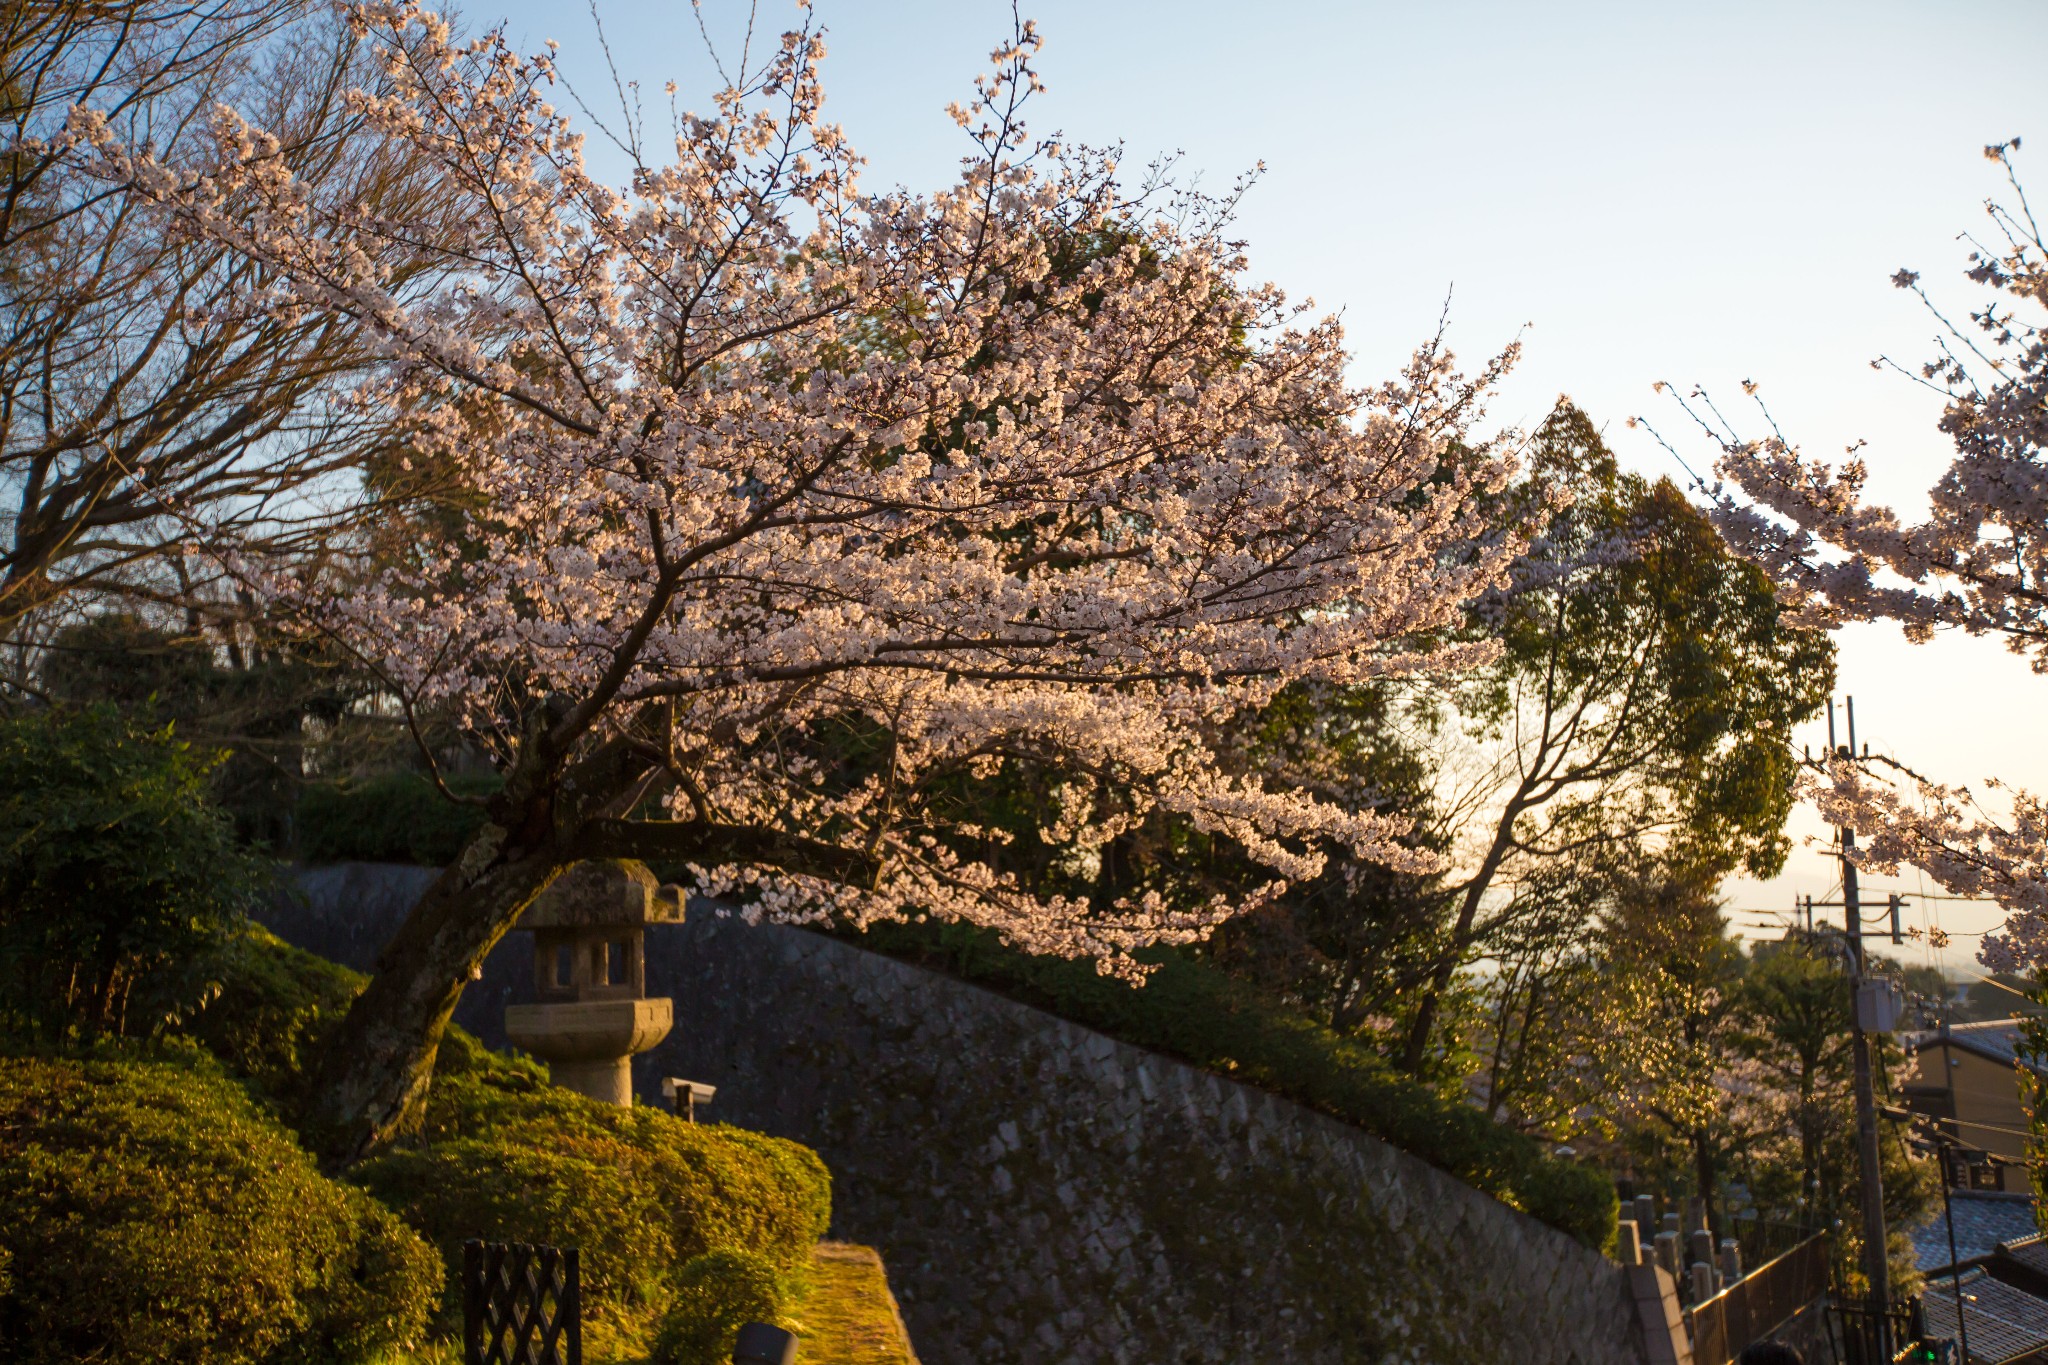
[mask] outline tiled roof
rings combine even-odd
[[[2001,1243],[2025,1238],[2038,1232],[2031,1195],[1958,1190],[1951,1192],[1957,1262],[1965,1265],[1991,1255]],[[1916,1264],[1924,1274],[1950,1266],[1948,1223],[1938,1202],[1927,1221],[1906,1229],[1916,1251]]]
[[[2048,1243],[2037,1233],[2029,1236],[1999,1243],[1999,1250],[2006,1256],[2026,1269],[2048,1277]]]
[[[1998,1365],[2048,1346],[2048,1302],[1989,1277],[1982,1269],[1971,1269],[1954,1282],[1946,1278],[1930,1280],[1924,1288],[1921,1300],[1929,1333],[1936,1337],[1957,1337],[1957,1289],[1962,1295],[1962,1319],[1968,1333],[1971,1365]]]
[[[1945,1026],[1912,1034],[1909,1040],[1919,1048],[1933,1047],[1947,1042],[1963,1050],[2009,1065],[2017,1061],[2024,1046],[2017,1018]],[[2030,1059],[2028,1064],[2038,1070],[2044,1069],[2038,1060]]]

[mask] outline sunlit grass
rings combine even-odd
[[[915,1365],[915,1358],[905,1337],[879,1256],[871,1248],[832,1242],[820,1243],[813,1255],[804,1292],[791,1314],[800,1325],[799,1361],[804,1365]]]

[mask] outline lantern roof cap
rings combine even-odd
[[[681,887],[660,885],[645,864],[635,859],[584,860],[565,869],[524,911],[515,927],[522,930],[563,928],[636,927],[659,923],[680,923],[685,916]]]

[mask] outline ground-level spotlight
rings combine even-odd
[[[789,1332],[763,1323],[747,1323],[739,1329],[732,1359],[734,1365],[792,1365],[796,1358],[797,1337]]]

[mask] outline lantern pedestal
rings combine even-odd
[[[672,1001],[666,997],[507,1006],[505,1020],[508,1040],[515,1046],[547,1061],[553,1083],[609,1103],[628,1107],[632,1102],[630,1058],[655,1046],[670,1032],[673,1022]]]
[[[535,1003],[508,1006],[504,1020],[510,1043],[548,1062],[553,1083],[605,1102],[629,1107],[632,1102],[630,1058],[657,1045],[673,1025],[672,1000],[645,997],[644,926],[653,923],[678,923],[684,916],[679,891],[659,886],[644,864],[623,860],[581,862],[565,871],[524,912],[515,928],[535,934]]]

